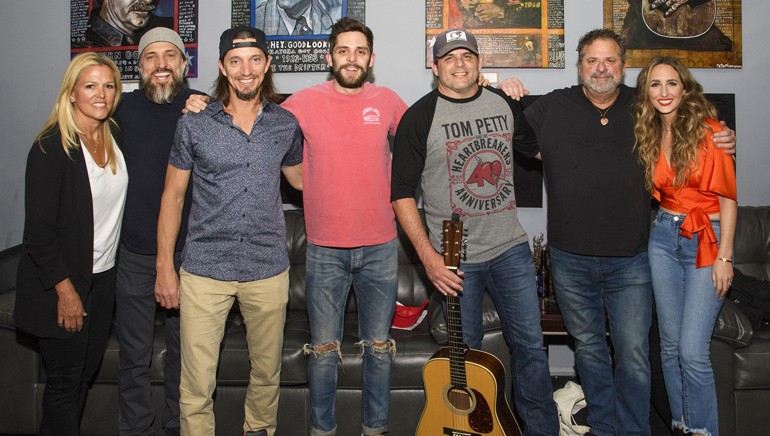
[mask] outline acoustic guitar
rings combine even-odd
[[[650,31],[659,36],[669,38],[694,38],[705,34],[714,24],[716,17],[716,4],[714,0],[689,0],[674,11],[664,4],[659,4],[654,0],[641,0],[642,15],[645,24]]]
[[[423,377],[426,402],[415,436],[521,436],[521,430],[507,402],[505,395],[505,370],[499,359],[490,353],[468,348],[463,342],[459,297],[446,295],[447,309],[448,346],[436,351],[423,368]],[[457,214],[453,214],[452,219],[443,221],[443,253],[445,266],[449,269],[456,271],[459,265],[463,237],[462,224]]]

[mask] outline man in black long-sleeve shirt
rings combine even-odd
[[[117,335],[120,348],[118,426],[119,434],[153,435],[152,427],[154,418],[150,382],[150,372],[157,301],[165,311],[166,352],[163,372],[166,409],[163,424],[166,434],[179,434],[179,384],[180,370],[178,294],[156,295],[154,291],[156,275],[156,230],[169,153],[179,117],[189,95],[200,92],[184,88],[184,77],[187,67],[182,38],[168,27],[149,30],[142,38],[139,45],[141,82],[141,89],[123,95],[115,115],[124,139],[123,152],[129,174],[129,183],[123,222],[119,257],[116,296]],[[178,238],[176,250],[178,261],[185,238]],[[186,233],[188,205],[182,219],[182,233]]]

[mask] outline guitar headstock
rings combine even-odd
[[[444,220],[442,228],[443,234],[443,253],[445,266],[449,269],[457,269],[460,261],[460,256],[463,250],[463,224],[457,213],[453,213],[451,220]]]

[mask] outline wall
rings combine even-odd
[[[20,243],[23,225],[23,180],[26,155],[33,139],[50,110],[62,74],[68,61],[68,30],[69,2],[62,0],[2,0],[0,8],[0,100],[4,106],[0,127],[3,137],[0,165],[0,225],[0,250]],[[770,16],[770,2],[743,0],[743,70],[696,70],[695,74],[708,93],[735,93],[739,150],[737,158],[739,199],[741,205],[770,205],[770,172],[765,169],[770,159],[770,123],[765,109],[770,96],[765,77],[770,69],[770,58],[766,44],[765,17]],[[367,21],[375,34],[376,63],[373,72],[376,84],[394,89],[409,105],[430,90],[433,83],[431,70],[424,69],[423,35],[424,5],[423,0],[367,0]],[[602,0],[571,0],[565,2],[566,68],[562,70],[516,69],[496,69],[501,80],[511,76],[520,77],[534,95],[577,83],[575,46],[580,35],[593,28],[602,26]],[[189,80],[191,87],[207,91],[216,76],[218,36],[229,24],[229,2],[200,0],[199,78]],[[279,92],[290,93],[328,78],[324,73],[286,73],[276,75]],[[545,231],[546,214],[544,209],[520,209],[521,223],[532,236]],[[625,83],[634,84],[639,69],[629,69]]]

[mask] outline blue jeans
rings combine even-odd
[[[568,331],[575,340],[576,347],[575,356],[577,369],[587,401],[588,423],[593,433],[598,436],[624,435],[650,435],[649,418],[650,395],[649,334],[651,323],[652,299],[650,266],[646,252],[630,257],[602,257],[579,255],[551,248],[552,270],[558,304]],[[605,310],[609,320],[610,337],[614,351],[614,373],[605,331]]]
[[[547,355],[544,348],[539,305],[536,290],[534,265],[529,245],[525,243],[511,248],[493,260],[476,264],[461,263],[460,268],[463,273],[463,291],[460,298],[464,342],[471,348],[480,349],[483,336],[482,309],[484,290],[488,290],[500,318],[504,336],[510,348],[513,398],[526,435],[536,435],[551,436],[559,434],[558,416],[553,397]]]
[[[718,425],[715,383],[710,360],[710,340],[723,299],[716,297],[716,291],[712,281],[712,266],[696,268],[695,264],[698,242],[698,235],[690,239],[680,235],[680,226],[684,218],[661,211],[654,220],[649,243],[649,259],[653,272],[653,285],[660,333],[661,357],[665,383],[673,419],[672,425],[687,428],[691,433],[718,436]],[[720,221],[712,221],[712,226],[718,238],[720,237]]]
[[[374,435],[387,431],[390,397],[390,383],[391,367],[395,351],[395,343],[389,335],[389,331],[394,313],[397,293],[398,265],[396,238],[383,244],[354,248],[330,248],[307,243],[306,275],[307,304],[312,342],[304,349],[309,358],[308,368],[311,408],[312,436],[336,435],[336,393],[338,364],[341,357],[340,346],[342,340],[346,301],[352,284],[355,292],[357,305],[359,345],[362,349],[362,364],[363,382],[362,405],[363,435]]]

